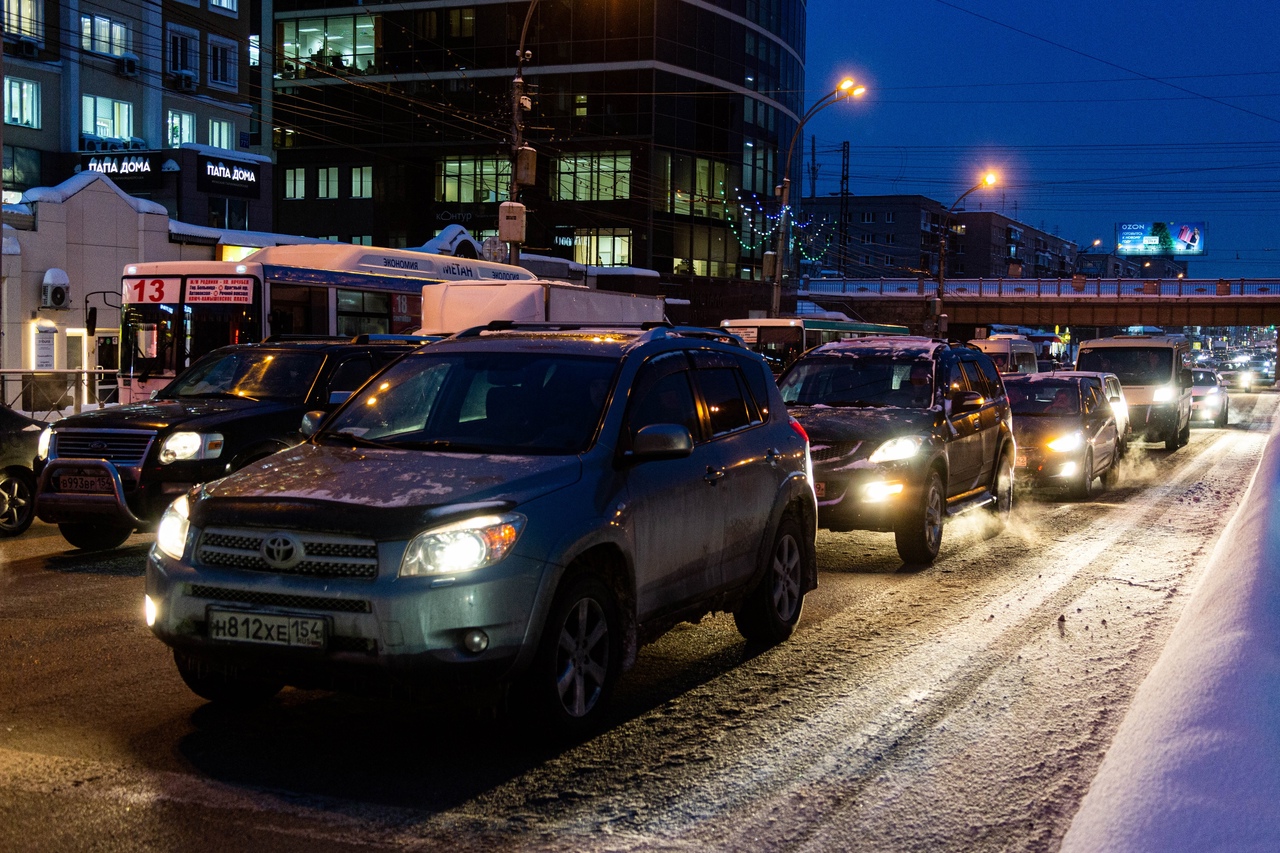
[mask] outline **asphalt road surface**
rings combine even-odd
[[[1051,850],[1057,847],[1140,681],[1149,670],[1256,468],[1280,394],[1236,394],[1227,429],[1196,428],[1188,446],[1170,454],[1157,445],[1134,444],[1120,484],[1091,502],[1019,497],[1009,530],[990,540],[964,518],[947,526],[938,563],[925,570],[905,570],[887,533],[819,533],[820,584],[792,641],[761,653],[747,649],[725,614],[678,628],[642,653],[620,685],[604,732],[580,744],[557,744],[517,716],[441,702],[428,705],[288,689],[264,710],[237,715],[218,712],[185,689],[165,648],[144,628],[141,603],[146,536],[106,556],[71,551],[52,527],[38,523],[22,538],[0,541],[0,850],[343,850],[347,849],[550,850]]]

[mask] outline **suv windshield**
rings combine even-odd
[[[326,358],[323,353],[254,349],[213,354],[199,361],[157,395],[164,400],[182,397],[227,397],[304,403]]]
[[[1080,352],[1077,367],[1078,371],[1107,372],[1116,374],[1124,386],[1165,384],[1171,381],[1174,351],[1170,348],[1142,347],[1105,347],[1094,349],[1085,349]]]
[[[1078,389],[1073,382],[1006,382],[1006,389],[1012,412],[1016,415],[1071,415],[1080,413],[1080,398]]]
[[[340,410],[317,437],[321,440],[348,437],[377,445],[458,452],[571,454],[585,451],[594,437],[618,364],[617,359],[527,352],[477,352],[446,354],[425,353],[405,358],[390,368],[362,396]]]
[[[933,402],[933,364],[930,358],[875,356],[821,356],[800,360],[784,377],[780,387],[784,401],[789,405],[812,406],[888,406],[904,408],[928,408]]]
[[[1203,386],[1219,384],[1213,371],[1199,370],[1193,370],[1193,384]]]

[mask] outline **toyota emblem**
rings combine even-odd
[[[301,562],[304,556],[304,546],[294,535],[283,532],[278,532],[270,535],[264,539],[260,548],[261,555],[269,567],[279,570],[288,570],[293,568]]]

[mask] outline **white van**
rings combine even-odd
[[[1113,373],[1120,379],[1128,407],[1133,434],[1149,441],[1165,441],[1166,449],[1173,450],[1186,444],[1190,436],[1192,385],[1192,374],[1189,368],[1190,344],[1184,335],[1125,335],[1082,342],[1077,357],[1076,370]]]
[[[1001,374],[1033,374],[1039,372],[1035,345],[1024,336],[1011,334],[997,334],[986,338],[970,340],[969,344],[986,353],[992,360]]]

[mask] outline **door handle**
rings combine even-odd
[[[779,460],[779,450],[776,448],[769,448],[766,452],[766,460],[772,467],[777,467]]]
[[[708,466],[704,479],[709,485],[715,485],[725,476],[723,471]]]

